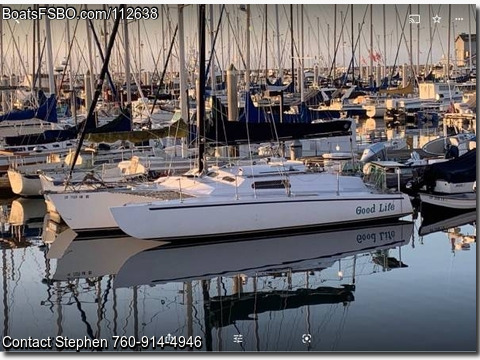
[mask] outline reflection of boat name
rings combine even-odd
[[[73,279],[85,277],[89,277],[88,276],[93,274],[94,273],[90,270],[88,271],[76,271],[72,273],[68,273],[67,276],[68,279]]]
[[[359,215],[371,214],[376,212],[376,204],[374,204],[370,207],[366,207],[358,206],[356,209],[356,214]],[[380,203],[378,212],[382,212],[393,211],[395,210],[395,206],[393,202],[388,202],[390,203],[381,204]]]
[[[358,234],[356,239],[359,244],[360,244],[366,241],[371,241],[374,243],[376,243],[378,239],[378,241],[390,241],[394,239],[395,237],[395,233],[394,229],[389,231],[383,231],[376,233]]]

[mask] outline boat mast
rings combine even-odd
[[[303,21],[304,15],[304,6],[302,3],[300,6],[300,31],[301,51],[300,68],[299,81],[301,98],[301,102],[304,103],[305,99],[304,98],[304,56],[305,58],[304,49],[304,19]]]
[[[450,74],[450,55],[451,35],[451,4],[449,4],[448,7],[448,31],[447,50],[447,63],[446,76],[446,80],[449,80]]]
[[[361,53],[361,41],[358,41],[358,52],[359,60],[358,58],[359,76],[359,80],[361,80],[363,76],[362,75],[363,68],[362,64]],[[358,33],[361,34],[362,24],[360,23],[358,23]],[[370,55],[370,61],[372,61],[372,57]],[[367,69],[367,73],[369,70],[370,69]]]
[[[353,4],[351,4],[351,37],[352,55],[351,59],[352,71],[352,85],[354,85],[355,79],[355,55],[354,36],[354,17]]]
[[[106,43],[108,42],[107,37],[107,19],[104,19],[103,22],[103,51],[104,55],[106,53],[108,44]],[[117,93],[113,95],[115,96],[114,101],[119,101],[119,94]],[[107,8],[105,4],[103,4],[103,10],[106,14],[107,11]],[[112,91],[114,91],[114,87],[112,84]],[[99,53],[100,52],[101,46],[99,46]],[[109,80],[111,80],[111,78],[109,75]],[[105,87],[104,92],[106,89]],[[113,82],[110,83],[113,84]]]
[[[340,11],[341,18],[342,24],[341,32],[340,37],[341,35],[342,53],[342,58],[343,64],[342,69],[342,77],[345,76],[346,76],[346,70],[345,49],[345,33],[344,28],[347,15],[346,13],[345,15],[345,19],[343,16],[343,11]],[[342,83],[344,82],[343,80]]]
[[[205,5],[200,4],[198,8],[198,34],[199,56],[199,78],[197,82],[196,100],[197,104],[197,125],[198,147],[198,170],[199,174],[202,174],[204,170],[204,164],[203,160],[205,148],[205,130],[204,126],[205,108],[205,101],[204,97],[205,89],[205,64],[206,60],[205,51]]]
[[[127,19],[124,19],[123,25],[124,35],[125,67],[125,80],[126,84],[127,100],[127,104],[131,104],[132,99],[131,98],[131,83],[130,64],[129,45],[128,28],[128,24]]]
[[[414,73],[413,72],[413,36],[412,38],[413,23],[409,21],[409,54],[410,70],[410,74]],[[409,4],[408,9],[408,13],[411,14],[412,12],[412,6],[413,5]],[[409,82],[411,81],[411,77],[410,76],[408,80]]]
[[[15,51],[12,51],[12,69],[13,69],[17,62],[15,60],[15,52],[17,53],[18,59],[22,59],[22,54],[19,49],[18,44],[20,41],[19,36],[17,41],[14,36],[13,31],[9,23],[5,23],[8,25],[10,33],[12,38],[13,44]],[[24,74],[28,74],[27,70],[23,61],[19,61],[20,63],[21,68]],[[16,81],[15,79],[15,83],[13,83],[12,78],[14,74],[12,70],[11,83],[11,85],[16,85]],[[30,88],[32,83],[29,78],[28,80]],[[52,69],[52,73],[53,75],[53,71]],[[12,100],[13,102],[13,98],[12,96]]]
[[[91,37],[91,33],[89,27],[89,21],[85,20],[87,39],[87,44],[88,58],[89,62],[88,66],[90,73],[91,79],[95,79],[95,71],[93,55],[93,51]],[[90,90],[89,88],[90,93],[93,93],[94,86],[93,86],[96,80],[90,82]],[[86,104],[86,107],[89,108],[90,104]],[[85,4],[85,10],[87,10],[87,6]]]
[[[268,12],[267,8],[268,6],[269,5],[265,4],[265,24],[264,22],[265,28],[265,83],[268,76],[268,21],[267,23],[268,17],[267,19]]]
[[[107,33],[107,19],[104,19],[103,22],[103,38],[104,42],[103,47],[103,52],[106,53],[108,44]],[[107,5],[103,4],[103,9],[106,13],[107,9],[106,6]]]
[[[37,61],[38,65],[37,67],[38,71],[34,68],[35,74],[34,79],[32,79],[33,85],[32,83],[32,88],[36,88],[36,80],[40,78],[39,83],[41,88],[41,80],[42,66],[41,66],[44,48],[45,46],[45,42],[43,47],[43,49],[41,45],[40,28],[40,22],[41,21],[37,20],[35,26],[36,24],[37,42]],[[38,9],[39,5],[37,3],[36,8]]]
[[[280,37],[279,17],[278,8],[278,4],[275,5],[276,22],[277,50],[278,71],[278,75],[277,78],[279,78],[281,83],[283,83],[283,71],[281,59]]]
[[[473,71],[472,70],[472,50],[471,31],[471,12],[470,5],[466,5],[468,6],[468,23],[469,41],[469,72]],[[3,76],[3,71],[2,74]],[[3,57],[2,58],[3,60]]]
[[[330,25],[331,24],[327,23],[327,46],[328,62],[328,66],[330,66],[332,60],[331,55],[331,50],[330,31]],[[319,17],[317,17],[317,28],[318,48],[318,55],[320,61],[320,34]],[[335,44],[335,40],[333,43]],[[315,79],[316,81],[319,79]]]
[[[103,63],[104,59],[104,52],[102,48],[101,44],[97,35],[94,28],[93,21],[89,19],[90,28],[92,32],[93,37],[95,41],[101,62]],[[118,95],[111,75],[109,71],[107,70],[106,76],[115,100],[116,102],[118,99]],[[69,60],[69,63],[74,63],[74,62]],[[70,59],[70,54],[69,57]]]
[[[291,47],[291,77],[293,85],[293,88],[295,88],[295,82],[294,53],[294,46],[293,27],[293,6],[294,5],[290,4],[290,27]]]
[[[66,182],[66,186],[70,182],[75,165],[86,134],[87,126],[93,122],[94,117],[94,113],[99,96],[102,90],[103,85],[106,73],[107,73],[109,63],[115,39],[118,29],[120,21],[120,16],[115,21],[111,34],[108,45],[101,71],[96,87],[96,88],[88,113],[86,120],[83,124],[80,136],[69,173]],[[120,5],[119,8],[124,11],[126,5]]]
[[[333,79],[335,79],[336,75],[336,62],[337,44],[336,46],[337,40],[337,6],[335,3],[334,8],[334,37],[333,42],[335,49],[334,55],[335,53],[335,55],[333,59]]]
[[[49,88],[50,94],[55,94],[55,82],[53,68],[53,61],[52,44],[51,33],[50,20],[48,16],[46,16],[45,19],[45,23],[47,54],[47,64],[49,83]]]
[[[384,52],[383,56],[384,62],[384,70],[383,77],[385,77],[387,73],[387,60],[386,41],[387,36],[386,31],[386,6],[387,5],[383,4],[383,24],[384,44]],[[380,84],[377,84],[377,86],[380,86]]]
[[[69,83],[70,99],[70,103],[71,111],[75,124],[76,126],[77,124],[76,109],[76,94],[74,90],[74,80],[73,82],[74,75],[71,64],[72,64],[72,58],[71,58],[67,60],[69,62],[64,66],[69,66]],[[70,25],[68,21],[66,23],[66,32],[68,48],[67,49],[67,58],[70,53],[72,51],[70,50],[71,44],[70,29]]]
[[[371,3],[370,8],[370,64],[369,75],[373,76],[373,68],[374,70],[373,63],[373,6]],[[360,40],[359,45],[361,42]],[[373,80],[372,83],[373,85]]]
[[[4,86],[4,61],[3,40],[3,19],[4,18],[0,17],[0,86]],[[2,112],[6,112],[6,95],[4,91],[2,91],[1,94],[1,100]],[[0,11],[3,15],[3,5],[0,4]],[[35,63],[33,63],[33,69],[35,69]],[[35,42],[35,35],[34,38],[33,42]],[[34,58],[35,58],[35,53],[33,54]]]
[[[430,57],[432,46],[433,39],[432,30],[432,25],[430,25],[429,28],[429,50],[426,61],[425,67],[430,69],[431,68],[429,65]],[[431,9],[431,5],[429,5],[428,8],[429,17],[431,20],[432,16]]]
[[[210,69],[211,87],[212,94],[215,94],[214,93],[216,86],[215,68],[214,63],[215,65],[214,56],[214,45],[215,41],[214,30],[214,20],[213,15],[214,11],[213,8],[213,4],[209,4],[209,16],[210,38],[210,55],[211,63],[209,62]]]
[[[245,89],[248,93],[250,90],[250,4],[247,4],[246,7],[246,59],[245,80]]]
[[[180,94],[180,100],[181,116],[185,123],[188,123],[188,98],[186,77],[185,58],[184,23],[183,13],[184,5],[178,5],[178,22],[179,44],[179,60]]]
[[[33,20],[33,39],[32,43],[33,47],[32,55],[32,89],[31,87],[32,95],[34,92],[35,84],[36,62],[36,39],[38,35],[36,33],[36,22],[38,22],[38,20]],[[3,27],[2,30],[0,42],[2,42],[2,53],[0,56],[1,65],[2,69],[1,68],[1,73],[2,77],[4,75],[3,70]],[[0,11],[2,6],[3,5],[0,5]],[[0,17],[0,24],[1,22],[2,21]]]
[[[420,73],[420,23],[415,24],[417,25],[417,77]],[[420,14],[420,4],[418,4],[417,7],[417,14],[421,15]]]
[[[141,71],[142,72],[141,64],[142,46],[141,37],[140,24],[140,20],[137,20],[137,25],[138,47],[138,85],[140,89],[141,87],[140,85],[142,81]]]

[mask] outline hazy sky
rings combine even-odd
[[[336,58],[339,66],[349,62],[351,57],[351,7],[347,4],[337,4],[337,31],[334,39],[334,5],[324,4],[304,4],[304,54],[306,67],[318,63],[323,66],[329,66],[332,62],[335,43],[339,45]],[[140,29],[141,49],[141,68],[147,70],[153,70],[155,61],[159,70],[163,69],[164,53],[168,50],[172,32],[177,22],[177,5],[157,5],[147,5],[156,6],[160,15],[160,19],[129,23],[132,61],[132,68],[138,68],[138,29]],[[394,63],[398,48],[397,65],[409,61],[410,27],[408,5],[386,4],[386,30],[384,34],[383,4],[373,5],[373,48],[377,59],[382,65],[386,56],[389,65]],[[412,36],[413,62],[417,63],[417,40],[419,43],[419,62],[424,65],[430,53],[429,63],[438,61],[447,54],[449,4],[411,5],[410,14],[420,14],[420,24],[412,24]],[[246,57],[246,13],[237,5],[227,5],[215,48],[217,60],[224,69],[232,62],[239,68],[243,68],[240,53]],[[4,69],[5,73],[31,71],[32,56],[33,20],[3,20],[3,37]],[[268,66],[272,68],[278,65],[277,46],[276,13],[278,9],[281,61],[284,67],[290,67],[290,4],[271,5],[267,6],[267,34]],[[265,68],[265,5],[251,4],[251,68]],[[357,42],[359,24],[364,22],[356,52],[357,61],[360,46],[360,62],[369,65],[370,31],[370,14],[369,5],[353,5],[354,42]],[[451,58],[454,59],[454,36],[462,32],[468,33],[470,16],[472,33],[476,32],[476,5],[451,4]],[[69,24],[72,39],[76,28],[73,58],[80,70],[86,67],[88,58],[86,42],[86,21],[69,20]],[[197,7],[194,3],[185,8],[185,32],[187,61],[194,61],[197,44]],[[52,20],[52,32],[54,64],[59,65],[66,56],[66,20]],[[301,5],[293,5],[294,15],[294,35],[296,50],[295,57],[301,56],[300,28],[299,23]],[[123,44],[119,41],[111,64],[122,70]],[[213,4],[213,29],[217,27],[221,5]],[[207,48],[209,45],[210,30],[209,25],[209,6],[207,6]],[[33,5],[5,5],[15,9],[26,9]],[[104,22],[95,20],[95,27],[99,35]],[[439,24],[434,24],[431,18],[437,14],[441,18]],[[178,58],[178,43],[174,51],[174,66]],[[43,42],[45,21],[40,22]],[[342,43],[342,14],[345,20]],[[123,39],[123,31],[120,31],[118,40]],[[23,66],[19,63],[19,52],[23,61]],[[90,4],[89,9],[102,7]],[[112,26],[114,20],[109,20],[108,27]],[[75,7],[79,9],[81,5],[69,4]],[[145,6],[137,3],[129,6]],[[97,58],[97,68],[101,63]],[[17,42],[18,52],[13,40]],[[403,38],[402,27],[405,23]],[[429,39],[433,35],[433,44]]]

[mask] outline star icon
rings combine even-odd
[[[433,18],[432,16],[433,23],[440,23],[441,18],[441,17],[437,15],[439,14],[435,15]]]

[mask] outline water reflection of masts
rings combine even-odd
[[[118,316],[117,299],[117,295],[115,287],[113,290],[113,316],[114,314],[113,323],[113,332],[114,334],[118,334],[117,330]]]
[[[78,309],[80,313],[82,322],[85,324],[86,328],[87,335],[91,338],[89,339],[94,339],[93,329],[87,320],[86,314],[82,307],[82,305],[78,298],[78,294],[76,294],[75,290],[78,286],[78,280],[77,278],[74,282],[76,283],[72,290],[72,294]]]
[[[217,328],[217,336],[221,331],[222,327],[233,325],[238,332],[237,323],[244,320],[258,320],[258,315],[265,312],[280,311],[304,307],[307,311],[306,321],[307,325],[306,334],[312,331],[309,305],[344,303],[345,309],[353,299],[354,285],[343,284],[340,288],[324,286],[316,288],[310,288],[310,282],[307,277],[307,285],[296,290],[282,290],[258,291],[255,280],[253,291],[242,292],[243,283],[239,283],[243,275],[237,275],[232,278],[234,291],[229,295],[221,293],[217,296],[209,297],[209,281],[202,280],[205,320],[205,336],[207,351],[212,349],[212,329]],[[255,335],[257,339],[257,350],[261,349],[258,337],[258,326]],[[219,337],[219,352],[222,342]],[[347,313],[344,308],[344,319]],[[342,329],[345,322],[343,318]]]
[[[192,338],[193,336],[193,301],[192,282],[190,281],[186,282],[185,283],[186,301],[187,305],[187,338]],[[193,351],[193,348],[189,347],[187,351]]]
[[[307,325],[306,334],[311,334],[310,312],[310,306],[311,305],[307,304],[306,309],[306,323]],[[309,272],[307,271],[305,272],[306,280],[306,288],[309,289]],[[308,342],[307,345],[307,350],[310,351],[311,349],[311,342]]]
[[[133,290],[133,306],[134,326],[134,333],[135,339],[140,339],[139,336],[138,316],[138,287],[134,285]],[[136,346],[134,350],[139,352],[140,348]]]
[[[102,317],[102,311],[101,290],[101,278],[102,280],[101,276],[96,283],[95,285],[96,289],[96,293],[97,311],[97,321],[96,325],[97,329],[95,336],[97,338],[101,338],[101,327],[100,325]]]
[[[256,273],[253,279],[253,290],[255,294],[254,305],[254,312],[256,315],[257,309],[257,302],[258,298],[257,287],[258,277]],[[258,351],[260,351],[260,340],[258,330],[259,326],[258,325],[258,316],[255,316],[254,319],[255,324],[254,331],[255,329],[256,349]]]
[[[217,279],[217,295],[220,299],[222,297],[221,286],[223,285],[222,278],[220,275]],[[220,328],[219,331],[217,333],[217,343],[219,344],[218,347],[218,351],[222,351],[223,338],[222,337],[222,331]]]
[[[394,257],[390,256],[390,249],[385,249],[376,251],[372,256],[372,261],[376,264],[381,266],[383,271],[389,271],[396,268],[403,268],[409,266],[405,264],[401,261],[401,246],[399,246],[399,261]]]
[[[43,279],[43,283],[47,285],[47,302],[50,304],[49,307],[53,314],[53,310],[54,304],[52,300],[53,296],[52,289],[52,285],[51,276],[50,272],[51,268],[50,260],[47,255],[48,251],[43,252],[45,264],[45,278]]]
[[[2,250],[2,270],[3,292],[4,322],[4,328],[3,337],[7,336],[9,333],[9,318],[8,295],[7,272],[7,259],[6,250],[4,247]]]
[[[238,274],[233,277],[233,295],[236,295],[237,299],[240,300],[243,293],[243,279],[242,275]],[[241,333],[240,332],[236,324],[234,322],[234,326],[238,333],[239,334]],[[243,351],[245,351],[245,349],[243,345],[243,342],[239,343]],[[222,329],[222,327],[218,327],[218,332],[220,333]],[[256,317],[256,313],[254,311],[254,317]],[[219,347],[219,351],[221,351],[220,349]],[[222,316],[223,318],[223,313]]]
[[[63,328],[62,324],[63,320],[62,307],[62,293],[60,285],[61,285],[60,282],[56,282],[57,302],[57,336],[61,336],[63,333]]]
[[[210,305],[209,286],[209,280],[201,280],[203,299],[204,310],[205,330],[205,345],[207,351],[212,351],[212,331],[210,318],[211,314],[209,310]]]

